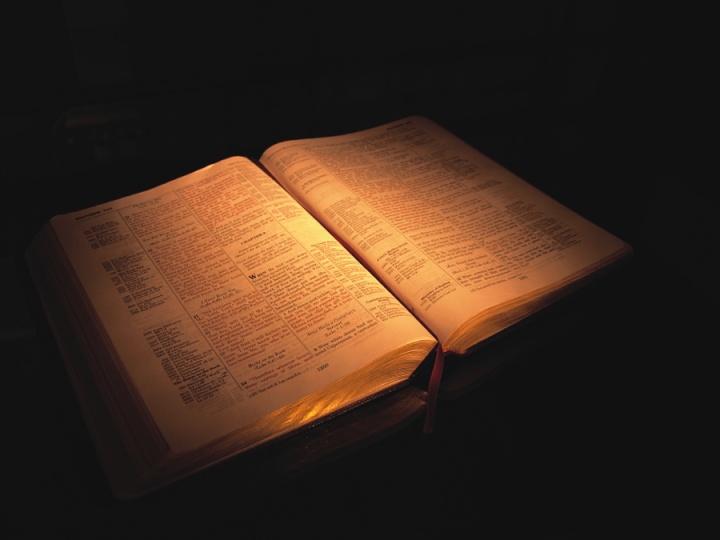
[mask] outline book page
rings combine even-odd
[[[52,225],[134,390],[139,394],[173,452],[180,452],[203,445],[367,366],[373,360],[410,343],[420,342],[425,355],[435,340],[411,314],[285,191],[255,164],[244,158],[231,158],[153,189],[86,210],[53,218]],[[397,377],[407,378],[409,373],[400,371]],[[398,379],[379,384],[398,384]]]
[[[350,135],[282,142],[267,149],[260,162],[329,229],[335,232],[364,262],[436,335],[444,347],[460,352],[538,308],[536,300],[593,271],[627,251],[627,245],[550,198],[431,121],[421,117],[412,117]],[[460,333],[473,334],[454,343]]]

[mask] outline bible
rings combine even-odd
[[[34,236],[25,257],[113,494],[125,500],[140,496],[220,462],[273,444],[334,418],[354,412],[404,388],[420,386],[423,406],[430,407],[446,353],[453,362],[631,256],[633,247],[554,200],[434,122],[416,115],[357,132],[278,142],[256,159],[233,156],[153,188],[50,219]]]

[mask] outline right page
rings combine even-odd
[[[395,295],[435,334],[445,351],[463,354],[484,340],[550,304],[580,284],[633,253],[630,245],[576,214],[427,118],[415,116],[359,132],[330,137],[281,142],[269,148],[259,160],[281,184],[378,276]]]

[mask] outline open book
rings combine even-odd
[[[460,356],[631,255],[632,247],[548,197],[425,117],[411,117],[356,133],[278,143],[267,149],[257,162],[235,156],[149,190],[54,218],[36,234],[26,258],[114,493],[121,498],[133,498],[226,459],[277,440],[412,383],[420,369],[449,352]]]

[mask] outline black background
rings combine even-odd
[[[714,174],[706,166],[713,129],[707,97],[712,64],[705,61],[708,16],[689,7],[606,0],[391,2],[166,2],[64,0],[4,5],[0,131],[2,154],[2,254],[11,266],[7,323],[31,330],[3,340],[5,451],[1,515],[12,537],[172,538],[311,535],[338,537],[381,535],[506,538],[636,538],[662,531],[689,531],[708,510],[709,502],[694,494],[710,475],[703,459],[710,455],[708,367],[716,355],[709,346],[718,298]],[[118,502],[110,495],[24,266],[22,254],[34,232],[53,215],[147,188],[233,154],[257,158],[265,147],[280,140],[344,133],[410,115],[426,114],[546,192],[635,246],[633,261],[559,306],[559,320],[575,324],[467,395],[441,405],[433,436],[410,429],[287,479],[274,480],[250,494],[232,467],[220,467],[137,501]]]

